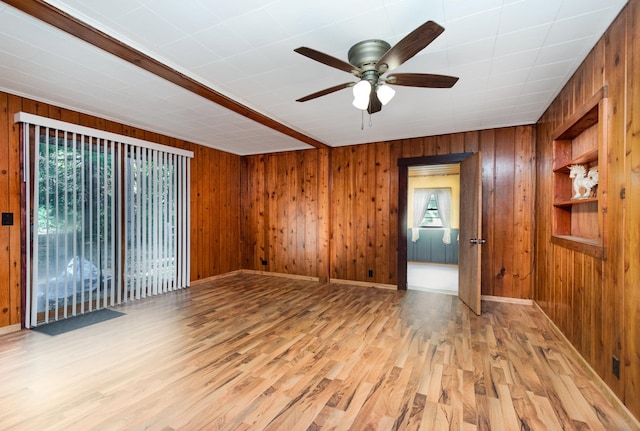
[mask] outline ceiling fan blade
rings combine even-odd
[[[394,69],[406,61],[414,56],[428,45],[440,35],[445,30],[442,26],[432,21],[428,21],[410,33],[394,46],[387,51],[379,60],[376,65],[377,72],[384,73]]]
[[[355,83],[351,82],[337,85],[329,88],[324,89],[301,98],[296,100],[298,102],[303,102],[317,98],[355,85]]]
[[[296,51],[295,52],[331,67],[351,73],[356,76],[360,77],[361,71],[359,68],[349,63],[334,57],[311,48],[305,47],[300,47],[293,50]]]
[[[369,114],[373,114],[380,111],[382,108],[382,104],[379,99],[377,95],[376,91],[371,91],[370,95],[370,99],[367,111]]]
[[[451,76],[432,74],[408,73],[400,73],[398,74],[390,75],[385,80],[387,84],[405,86],[431,88],[451,88],[460,78]]]

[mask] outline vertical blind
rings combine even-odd
[[[27,284],[25,326],[31,327],[125,302],[189,286],[189,163],[191,152],[20,112],[16,114],[15,121],[22,124],[26,189],[27,239]]]

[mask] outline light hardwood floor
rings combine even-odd
[[[477,317],[453,296],[415,291],[402,292],[254,275],[238,275],[196,285],[190,289],[117,307],[125,316],[53,337],[27,330],[0,336],[0,429],[24,430],[247,429],[294,430],[342,429],[503,430],[616,430],[635,429],[601,392],[569,348],[551,330],[542,314],[533,306],[483,302],[484,315]]]

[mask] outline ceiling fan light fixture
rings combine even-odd
[[[372,87],[369,81],[363,79],[353,86],[353,93],[354,97],[353,104],[357,109],[363,110],[367,109],[369,103],[369,99]]]
[[[368,100],[371,90],[371,83],[367,80],[363,79],[353,86],[353,94],[356,99],[362,99],[366,98]]]
[[[393,98],[395,94],[395,90],[389,86],[384,84],[380,84],[377,88],[376,92],[378,97],[378,98],[382,104],[382,105],[386,105]]]
[[[369,102],[369,98],[359,98],[355,97],[353,101],[353,106],[360,110],[365,110],[368,108]]]

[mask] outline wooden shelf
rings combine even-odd
[[[582,237],[567,235],[553,235],[551,239],[552,243],[590,256],[602,259],[606,259],[606,253],[605,248],[599,241],[586,239]]]
[[[586,101],[582,106],[578,108],[574,114],[568,118],[566,122],[557,129],[552,136],[552,140],[573,140],[583,132],[599,122],[599,106],[601,101],[607,97],[606,92],[606,87],[603,87]]]
[[[606,89],[604,87],[576,109],[575,113],[553,133],[553,203],[552,216],[553,220],[552,243],[567,248],[602,259],[606,258],[603,235],[604,215],[602,208],[607,206],[601,201],[606,194],[606,127]],[[573,200],[573,180],[569,177],[571,165],[582,165],[589,169],[598,167],[599,181],[594,197]]]
[[[554,168],[554,172],[558,172],[569,173],[570,166],[578,164],[583,165],[587,164],[597,163],[598,159],[599,150],[597,148],[582,154],[576,158],[573,159],[565,163],[558,167]]]
[[[598,202],[598,198],[596,197],[589,197],[591,198],[578,199],[574,199],[563,201],[558,201],[554,202],[554,206],[557,207],[565,207],[563,208],[572,207],[573,205],[588,204],[586,203]]]

